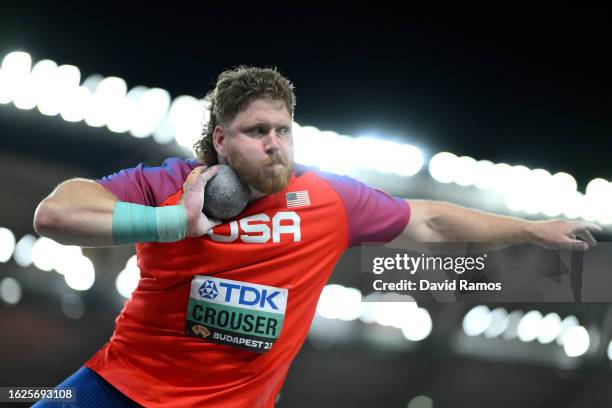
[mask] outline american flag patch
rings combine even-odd
[[[287,207],[290,208],[296,207],[307,206],[311,204],[310,201],[308,191],[304,190],[305,191],[290,192],[286,193],[286,197]]]

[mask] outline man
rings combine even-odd
[[[141,278],[138,286],[116,321],[116,329],[110,341],[61,386],[75,386],[80,404],[95,406],[105,399],[112,406],[130,405],[134,402],[147,406],[272,407],[290,366],[305,339],[316,308],[318,298],[334,266],[346,248],[365,242],[391,242],[408,246],[416,242],[452,241],[485,242],[501,246],[530,242],[549,247],[561,244],[596,245],[590,231],[599,228],[592,224],[562,221],[534,222],[491,215],[441,202],[397,199],[345,176],[338,176],[294,165],[292,127],[295,100],[292,84],[275,70],[242,67],[221,73],[214,90],[209,94],[210,118],[202,138],[196,145],[197,161],[171,158],[158,168],[141,165],[95,181],[79,179],[65,181],[37,207],[34,221],[36,232],[62,243],[85,246],[104,246],[136,243]],[[215,163],[230,163],[250,188],[253,196],[247,208],[233,220],[211,220],[202,213],[204,184],[216,174]]]

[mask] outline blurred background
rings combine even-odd
[[[595,222],[605,229],[597,238],[609,242],[612,234],[612,101],[609,14],[593,8],[563,13],[523,11],[520,17],[448,9],[426,16],[404,10],[349,10],[331,5],[323,15],[298,7],[220,12],[188,6],[170,8],[111,6],[100,3],[74,5],[19,2],[3,5],[0,14],[0,201],[0,385],[53,386],[76,370],[111,337],[115,318],[139,278],[132,247],[84,248],[62,246],[34,234],[32,220],[36,206],[61,181],[74,177],[98,178],[141,162],[156,166],[169,156],[192,157],[191,149],[205,119],[202,99],[222,70],[242,64],[276,67],[294,82],[298,101],[295,117],[296,161],[352,176],[401,197],[439,199],[489,211],[532,219],[562,218]],[[350,250],[339,263],[320,301],[308,340],[292,366],[278,402],[278,407],[606,407],[612,405],[612,310],[607,302],[506,304],[470,304],[365,302],[359,290],[359,250]]]

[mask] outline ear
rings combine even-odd
[[[216,125],[213,131],[212,140],[213,138],[213,144],[218,156],[225,158],[227,157],[227,150],[225,145],[227,137],[224,127],[220,125]]]

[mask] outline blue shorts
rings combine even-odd
[[[129,407],[139,407],[141,406],[128,398],[107,382],[90,368],[82,367],[56,387],[56,389],[74,388],[75,392],[75,399],[71,402],[55,402],[51,400],[41,400],[32,406],[36,408],[73,408],[86,407],[99,408],[114,407],[118,408]]]

